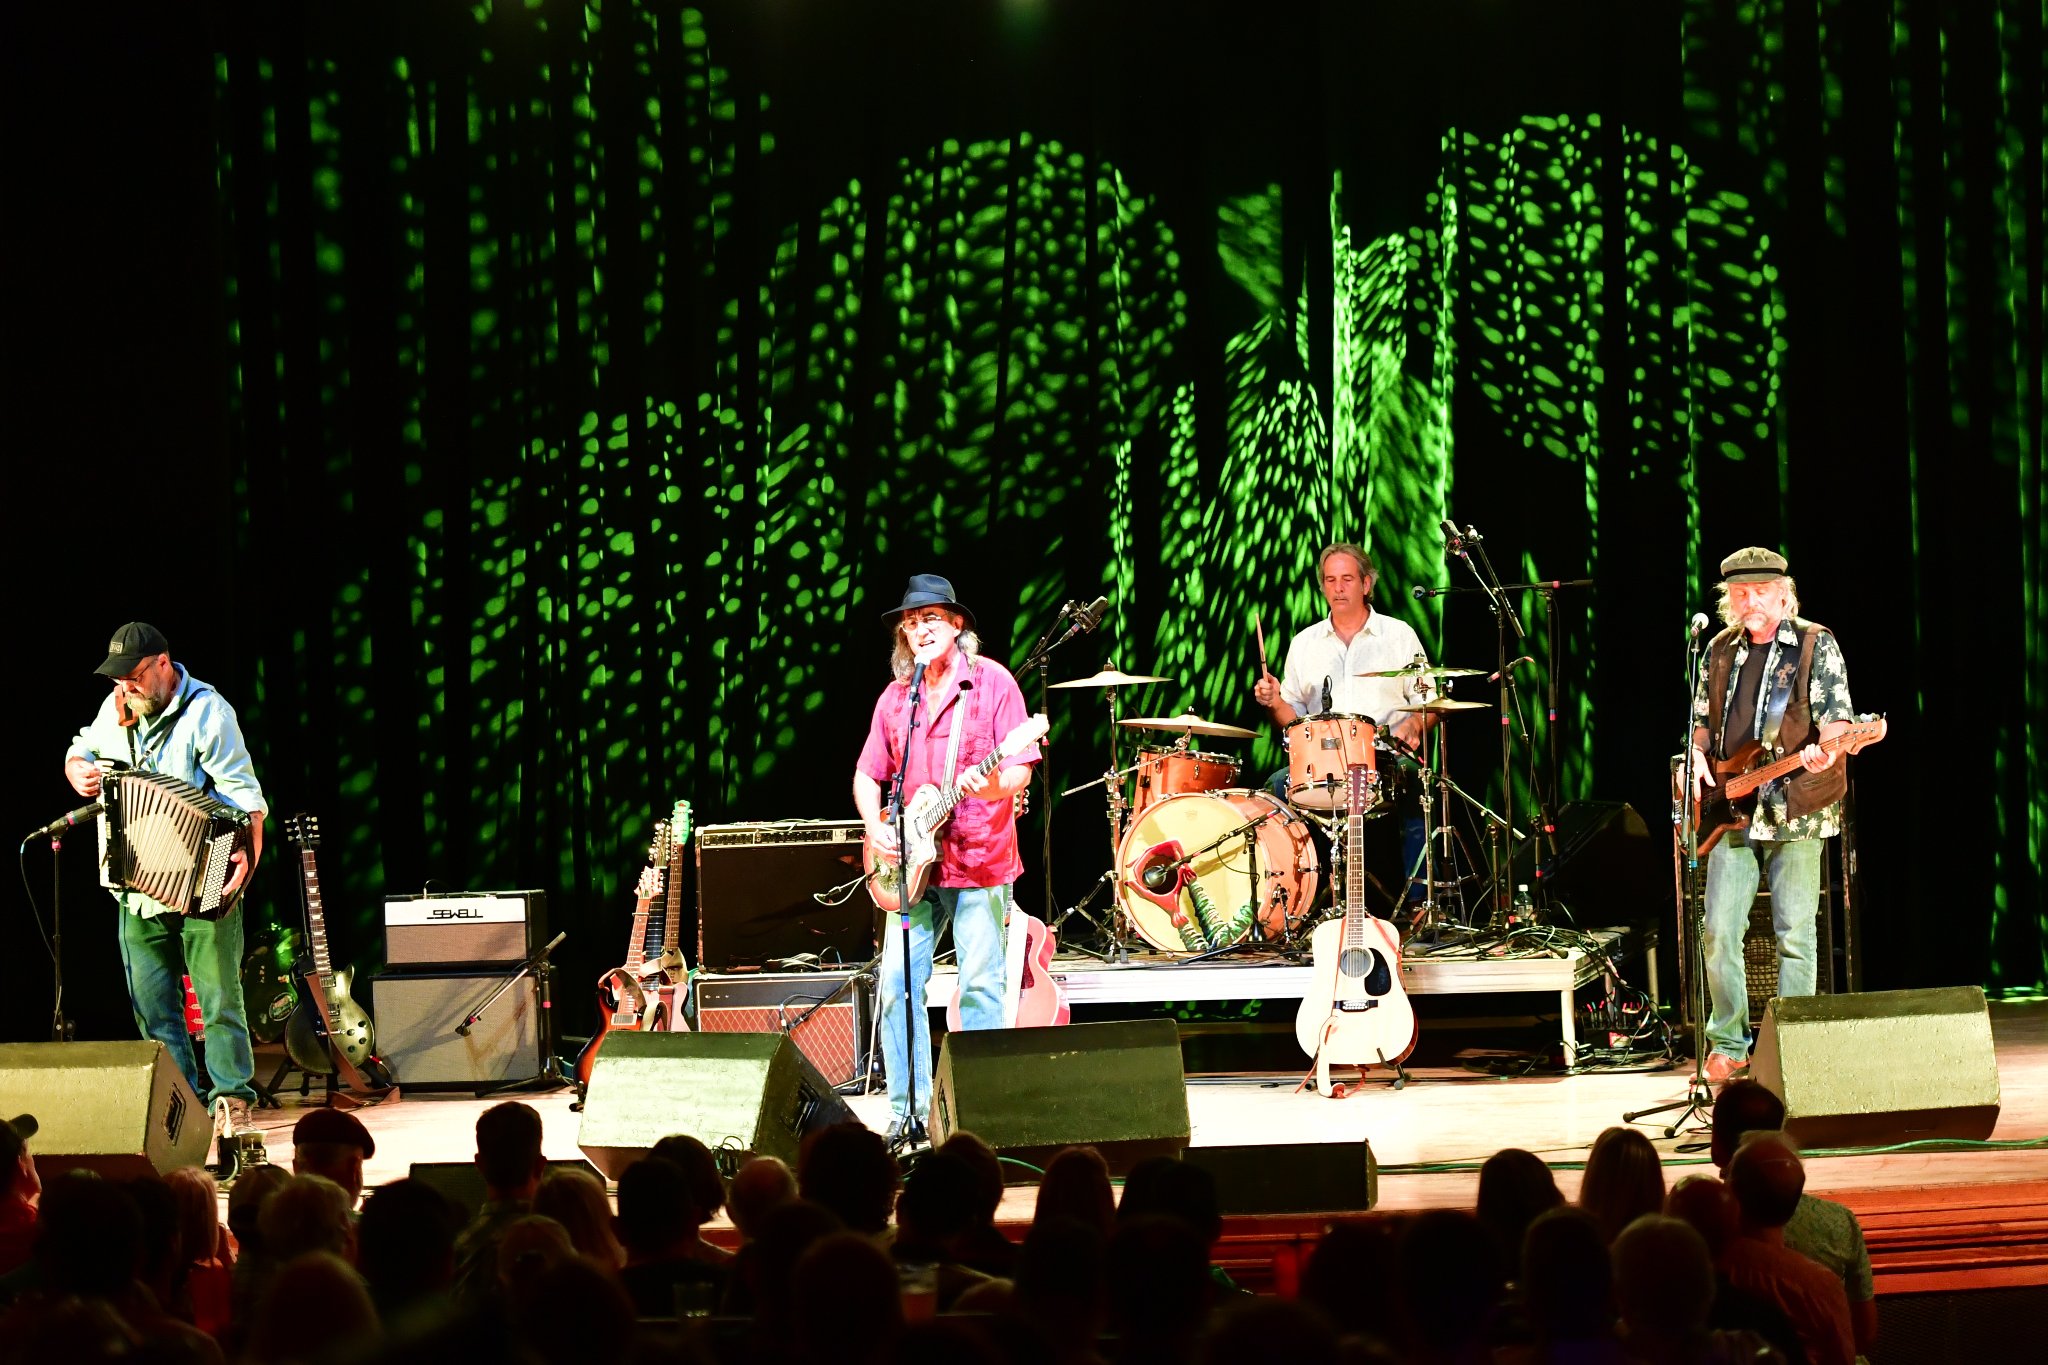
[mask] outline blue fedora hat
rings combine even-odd
[[[896,617],[907,611],[928,606],[937,606],[956,611],[965,617],[969,628],[975,628],[975,617],[971,610],[955,599],[953,587],[948,579],[934,574],[915,574],[910,577],[902,602],[881,614],[885,620]]]

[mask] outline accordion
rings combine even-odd
[[[110,889],[137,891],[180,913],[214,919],[233,907],[221,889],[231,873],[230,855],[251,845],[249,814],[181,780],[151,771],[117,771],[106,776],[103,799],[106,809],[99,821],[102,884]]]

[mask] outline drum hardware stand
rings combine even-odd
[[[1056,649],[1078,634],[1093,633],[1109,606],[1105,597],[1091,605],[1069,600],[1063,604],[1050,626],[1038,638],[1026,658],[1015,670],[1019,674],[1035,670],[1040,692],[1040,714],[1049,715],[1049,660]],[[1054,897],[1052,873],[1052,798],[1049,764],[1041,763],[1037,779],[1042,784],[1041,797],[1043,812],[1041,871],[1044,887],[1044,919],[1049,924],[1054,920]],[[1111,767],[1115,768],[1115,700],[1112,694]],[[906,955],[906,982],[909,963]],[[1064,624],[1065,634],[1058,634]]]
[[[1709,1048],[1706,1030],[1709,1010],[1704,947],[1704,902],[1699,888],[1696,767],[1693,758],[1700,748],[1693,743],[1693,733],[1698,724],[1692,713],[1692,698],[1697,694],[1700,659],[1699,630],[1688,634],[1686,669],[1686,724],[1684,728],[1679,798],[1674,814],[1684,835],[1684,856],[1679,888],[1681,921],[1687,929],[1682,946],[1691,967],[1687,993],[1693,1017],[1693,1066],[1685,1096],[1679,1100],[1622,1115],[1623,1121],[1630,1124],[1652,1115],[1678,1110],[1678,1114],[1664,1130],[1665,1138],[1675,1137],[1691,1119],[1704,1117],[1710,1129],[1714,1092],[1704,1073]]]
[[[1105,920],[1088,908],[1106,888],[1113,896],[1117,875],[1113,868],[1104,871],[1079,902],[1065,909],[1047,926],[1056,938],[1067,917],[1078,915],[1099,935],[1107,935],[1108,947],[1099,951],[1080,942],[1061,939],[1060,947],[1103,961],[1123,965],[1129,962],[1128,943],[1122,933],[1122,916],[1118,907],[1112,904]]]
[[[1461,534],[1455,524],[1446,517],[1447,549],[1469,567],[1489,600],[1496,619],[1499,714],[1502,718],[1501,766],[1505,815],[1489,829],[1490,872],[1493,880],[1492,895],[1497,900],[1503,895],[1503,871],[1511,865],[1513,846],[1501,838],[1501,829],[1513,831],[1512,736],[1508,720],[1512,686],[1509,673],[1508,632],[1511,627],[1518,645],[1526,640],[1526,632],[1486,554],[1483,536],[1469,524]]]
[[[580,1105],[582,1095],[573,1074],[565,1068],[556,1050],[552,1011],[551,981],[554,969],[550,954],[566,938],[566,931],[561,931],[501,980],[485,999],[469,1012],[455,1030],[456,1035],[467,1037],[481,1017],[520,980],[530,974],[535,979],[539,996],[538,1028],[542,1050],[542,1063],[539,1075],[525,1080],[513,1081],[477,1092],[478,1099],[488,1099],[501,1094],[551,1092],[566,1087],[578,1090],[577,1100]]]

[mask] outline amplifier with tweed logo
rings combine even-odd
[[[482,964],[518,964],[547,942],[546,895],[541,889],[386,897],[384,907],[387,965],[414,968],[437,966],[464,967]]]
[[[847,971],[732,975],[699,975],[693,985],[700,1032],[788,1033],[806,1059],[836,1088],[861,1079],[867,1074],[866,1061],[874,1049],[871,976]]]

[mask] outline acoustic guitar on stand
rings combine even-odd
[[[1296,1019],[1297,1042],[1313,1062],[1318,1091],[1332,1096],[1331,1065],[1385,1066],[1395,1069],[1397,1090],[1406,1082],[1399,1064],[1414,1050],[1419,1024],[1401,982],[1398,935],[1392,923],[1367,912],[1364,894],[1364,816],[1372,801],[1372,768],[1361,763],[1348,768],[1346,907],[1342,917],[1326,920],[1312,931],[1312,975]]]
[[[1071,1021],[1071,1011],[1063,985],[1050,971],[1056,945],[1045,922],[1013,904],[1009,911],[1006,932],[1005,985],[1003,1027],[1014,1028],[1065,1025]],[[957,982],[947,1012],[948,1031],[961,1031],[961,992]]]
[[[1704,857],[1726,832],[1747,828],[1754,813],[1756,792],[1766,783],[1803,768],[1802,751],[1794,751],[1774,761],[1762,762],[1764,752],[1760,742],[1752,738],[1739,747],[1731,757],[1710,763],[1715,786],[1703,787],[1695,809],[1699,855]],[[1889,723],[1881,716],[1865,716],[1850,724],[1846,730],[1819,743],[1824,752],[1852,754],[1885,738]]]
[[[692,810],[688,801],[677,801],[669,819],[656,823],[648,865],[642,869],[636,885],[632,930],[623,964],[604,973],[598,982],[599,1028],[579,1056],[574,1069],[578,1085],[587,1087],[593,1065],[608,1034],[613,1030],[659,1032],[689,1030],[680,1013],[681,993],[687,987],[689,966],[680,949],[680,879],[672,874],[678,851],[686,845],[691,833]]]

